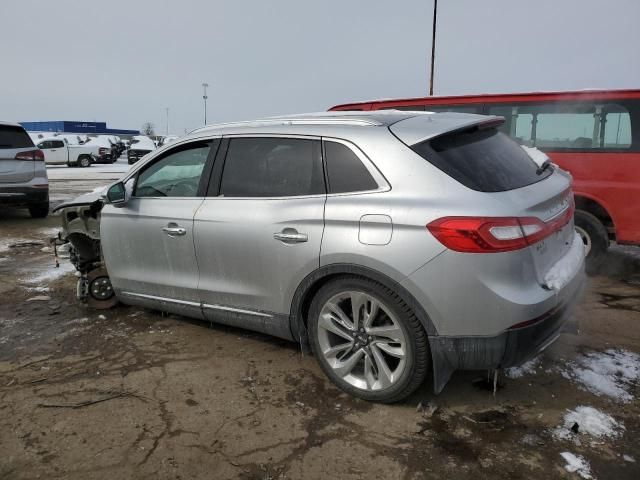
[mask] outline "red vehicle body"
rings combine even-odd
[[[573,187],[576,203],[576,227],[586,243],[591,265],[595,266],[602,258],[611,239],[620,244],[640,245],[640,90],[595,91],[588,90],[572,92],[556,92],[435,97],[372,101],[334,106],[331,110],[374,110],[387,109],[440,111],[499,115],[506,119],[501,129],[521,144],[536,147],[545,152],[558,165],[571,173],[574,179]]]

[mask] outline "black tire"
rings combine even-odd
[[[78,158],[78,160],[77,165],[82,168],[86,168],[90,166],[91,166],[91,158],[87,156],[82,156]]]
[[[47,218],[49,211],[49,203],[48,201],[42,204],[32,205],[28,207],[30,214],[32,218]]]
[[[576,210],[575,215],[575,225],[578,232],[583,239],[588,250],[586,261],[586,271],[591,274],[596,272],[601,266],[604,260],[609,244],[609,239],[607,230],[600,220],[591,213],[581,210]]]
[[[427,336],[420,322],[412,311],[397,294],[390,289],[365,277],[355,276],[343,276],[332,280],[321,288],[314,297],[310,307],[308,322],[308,330],[311,347],[317,361],[324,372],[335,385],[342,390],[356,397],[369,401],[384,403],[393,403],[403,400],[413,392],[424,382],[430,363]],[[318,323],[323,306],[330,299],[344,292],[351,291],[362,292],[372,297],[393,314],[406,339],[406,364],[398,379],[389,387],[377,390],[370,390],[363,388],[359,388],[349,383],[335,373],[322,352],[318,336]]]

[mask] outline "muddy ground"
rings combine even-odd
[[[579,478],[577,473],[568,473],[560,453],[567,451],[583,457],[590,465],[592,477],[603,479],[640,479],[640,390],[636,383],[628,387],[633,400],[625,402],[593,393],[562,373],[565,366],[582,354],[616,348],[640,353],[640,268],[637,251],[619,249],[609,254],[604,273],[591,278],[585,297],[575,316],[576,327],[547,350],[535,371],[514,379],[501,376],[496,396],[476,381],[483,372],[457,372],[441,395],[433,395],[428,382],[405,402],[389,406],[372,404],[349,397],[330,385],[311,356],[302,355],[296,344],[245,331],[126,306],[104,312],[92,311],[74,301],[75,276],[69,269],[55,270],[46,243],[58,219],[33,220],[18,210],[0,213],[0,478],[15,479],[47,478],[92,479],[152,478],[157,479],[291,479],[554,478]],[[592,438],[582,433],[561,441],[552,434],[567,411],[581,405],[595,407],[625,426],[618,437]],[[90,191],[99,183],[86,181],[80,186],[58,181],[53,184],[57,200],[79,190]]]

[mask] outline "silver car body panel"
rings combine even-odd
[[[482,356],[486,338],[499,352],[507,338],[525,338],[523,333],[507,334],[514,325],[541,317],[573,303],[584,281],[583,263],[576,266],[565,286],[555,291],[544,284],[545,274],[570,251],[574,238],[572,221],[537,244],[515,251],[485,254],[461,253],[447,249],[425,227],[434,220],[447,216],[534,217],[547,222],[571,208],[570,178],[558,169],[542,181],[517,189],[491,194],[467,188],[411,150],[410,144],[481,123],[497,123],[500,118],[461,114],[390,112],[337,112],[204,127],[157,150],[132,167],[122,180],[134,179],[141,169],[168,150],[196,140],[242,136],[290,136],[344,142],[358,155],[380,187],[366,192],[279,198],[207,198],[133,199],[122,209],[106,204],[101,212],[102,248],[114,288],[124,302],[159,308],[267,332],[287,338],[304,337],[302,320],[296,318],[302,295],[325,272],[367,274],[404,294],[408,304],[413,305],[428,333],[434,357],[434,369],[441,369],[435,390],[440,390],[453,368],[466,368],[474,358],[481,369],[498,361],[492,355]],[[161,228],[172,222],[186,228],[186,235],[177,239],[164,236]],[[307,242],[285,243],[288,234],[306,234]],[[544,330],[536,343],[549,343]]]

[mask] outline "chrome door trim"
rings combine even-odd
[[[261,312],[250,310],[236,308],[214,304],[200,304],[202,303],[175,299],[164,297],[124,291],[121,293],[126,296],[130,296],[140,298],[151,300],[160,301],[182,305],[229,312],[257,316],[261,317],[272,318],[273,315]]]
[[[170,298],[138,293],[123,291],[122,293],[123,295],[153,300],[160,301],[182,305],[196,307],[201,307],[201,304],[198,302],[194,302],[174,299]]]
[[[273,317],[273,315],[251,310],[242,309],[225,306],[214,304],[202,304],[202,308],[214,310],[217,310],[250,315],[271,318]]]

